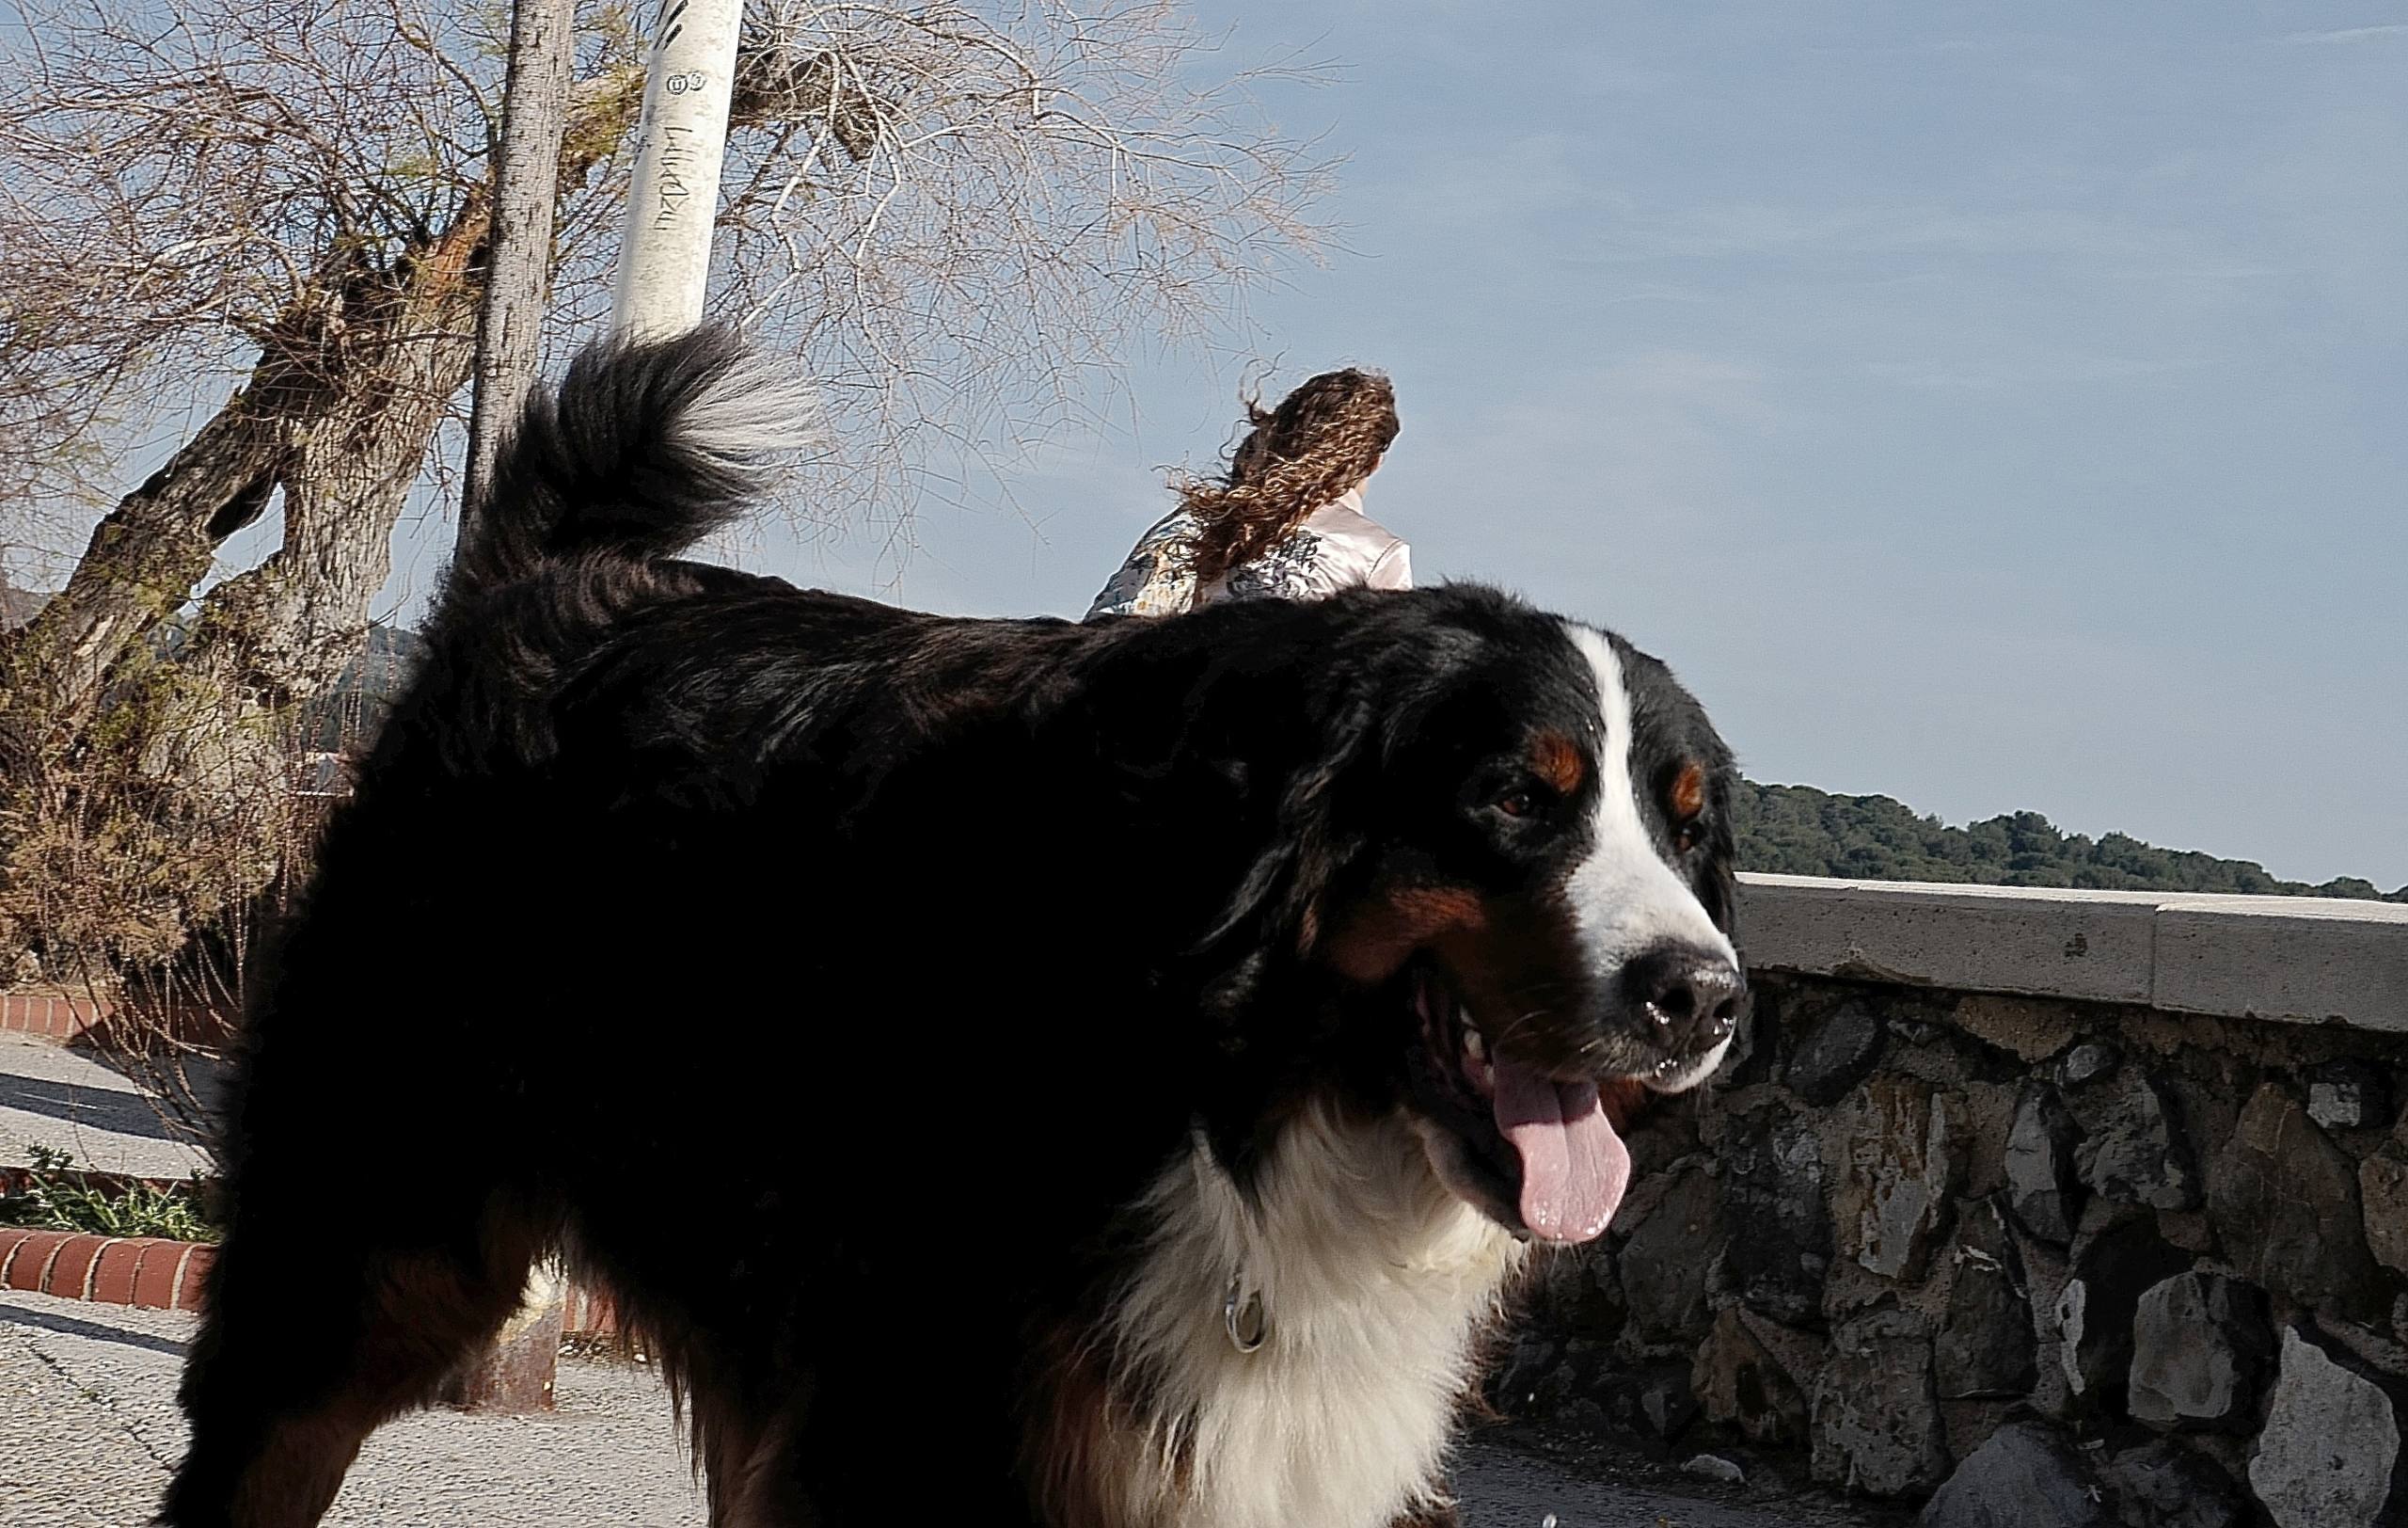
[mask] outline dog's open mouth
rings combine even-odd
[[[1575,1244],[1592,1240],[1606,1229],[1623,1198],[1630,1174],[1629,1154],[1606,1113],[1594,1080],[1565,1081],[1493,1048],[1458,995],[1427,969],[1410,977],[1413,1005],[1420,1026],[1421,1043],[1412,1052],[1411,1070],[1416,1101],[1431,1122],[1450,1134],[1458,1149],[1438,1169],[1455,1189],[1508,1225],[1546,1242]]]

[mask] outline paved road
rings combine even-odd
[[[23,1165],[31,1161],[29,1147],[41,1145],[68,1151],[79,1166],[142,1176],[184,1177],[205,1163],[198,1147],[175,1136],[134,1082],[83,1050],[13,1035],[0,1038],[0,1165]]]
[[[1538,1450],[1493,1435],[1474,1441],[1456,1472],[1464,1528],[1543,1528],[1550,1514],[1560,1528],[1893,1528],[1910,1520],[1906,1514],[1864,1508],[1828,1499],[1798,1500],[1761,1486],[1722,1488],[1686,1481],[1671,1469],[1600,1454],[1569,1467],[1550,1450]]]
[[[521,1528],[700,1528],[704,1520],[663,1389],[645,1368],[563,1361],[555,1414],[537,1418],[470,1417],[440,1410],[402,1418],[372,1438],[327,1522],[362,1528],[464,1528],[476,1523]],[[191,1318],[0,1291],[0,1528],[119,1528],[147,1520],[184,1436],[171,1397]],[[1644,1485],[1594,1477],[1610,1465],[1577,1473],[1490,1438],[1475,1445],[1458,1477],[1467,1528],[1541,1528],[1551,1512],[1559,1528],[1852,1528],[1862,1520],[1804,1508],[1715,1504],[1683,1489],[1675,1477]],[[898,1521],[911,1519],[907,1490],[897,1499]]]

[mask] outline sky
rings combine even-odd
[[[1395,377],[1404,432],[1366,495],[1369,511],[1410,541],[1419,579],[1484,579],[1620,632],[1668,661],[1701,696],[1754,779],[1893,796],[1955,822],[2030,808],[2068,829],[2258,860],[2282,876],[2408,881],[2408,13],[2397,0],[2352,5],[1523,5],[1205,0],[1232,68],[1302,51],[1341,66],[1333,83],[1264,95],[1280,126],[1350,156],[1329,207],[1346,247],[1253,303],[1275,387],[1340,363],[1380,366]],[[1019,508],[929,506],[899,579],[859,544],[751,543],[746,561],[790,577],[961,613],[1076,614],[1166,501],[1162,467],[1210,464],[1232,438],[1240,371],[1201,356],[1138,366],[1122,430],[1054,445],[1011,480]]]

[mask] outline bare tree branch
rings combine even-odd
[[[24,883],[109,841],[164,866],[178,845],[219,845],[223,885],[184,868],[140,883],[177,888],[141,928],[197,927],[286,861],[249,852],[234,804],[287,789],[291,712],[327,687],[359,645],[406,499],[444,460],[470,365],[495,198],[491,154],[503,64],[499,11],[404,0],[198,0],[166,13],[146,0],[12,0],[0,78],[0,549],[83,546],[71,577],[29,625],[0,637],[0,925],[45,922]],[[1214,78],[1214,47],[1166,0],[903,4],[755,0],[738,66],[713,305],[797,352],[820,384],[836,442],[805,494],[830,520],[877,519],[906,540],[912,503],[961,462],[1019,450],[1067,422],[1139,342],[1191,342],[1219,332],[1284,261],[1313,249],[1328,164],[1259,119],[1245,76]],[[642,79],[630,14],[607,3],[582,10],[559,171],[550,335],[571,342],[601,318]],[[281,545],[247,570],[215,565],[230,534],[281,508]],[[103,492],[130,444],[173,428],[179,447],[132,491]],[[67,926],[21,937],[89,940]],[[148,933],[111,947],[157,952]]]

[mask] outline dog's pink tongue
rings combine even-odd
[[[1624,1194],[1630,1171],[1628,1151],[1607,1118],[1594,1084],[1562,1084],[1524,1064],[1500,1058],[1495,1064],[1495,1116],[1499,1129],[1519,1154],[1522,1166],[1520,1215],[1530,1234],[1543,1241],[1570,1244],[1589,1241],[1604,1232]]]

